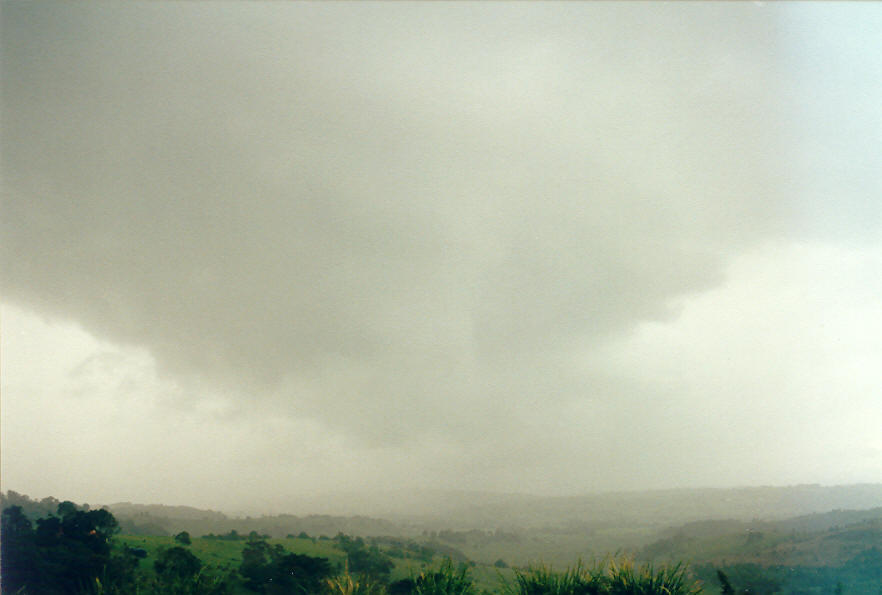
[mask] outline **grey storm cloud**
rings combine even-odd
[[[795,210],[787,147],[800,133],[791,107],[799,89],[781,45],[783,9],[751,5],[637,4],[51,4],[5,3],[3,9],[3,285],[7,299],[80,324],[98,336],[148,349],[165,375],[229,390],[280,415],[309,417],[375,444],[392,444],[416,433],[491,442],[500,437],[486,427],[525,428],[519,409],[606,395],[604,375],[573,368],[573,357],[640,323],[674,316],[676,299],[720,284],[726,261],[739,250],[791,229]]]

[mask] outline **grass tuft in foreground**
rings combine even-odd
[[[327,591],[330,595],[384,595],[386,592],[384,585],[368,577],[361,577],[355,578],[347,572],[339,576],[325,580]]]
[[[473,580],[469,575],[468,568],[464,565],[460,565],[457,569],[451,559],[447,557],[437,570],[427,570],[421,573],[413,579],[413,588],[411,592],[415,595],[471,595],[476,592]]]
[[[649,564],[636,566],[631,558],[609,558],[591,567],[586,567],[580,562],[575,567],[559,572],[546,565],[532,566],[524,570],[516,570],[514,582],[504,582],[503,589],[507,595],[694,595],[700,592],[700,586],[688,578],[685,567],[680,564],[656,568]]]

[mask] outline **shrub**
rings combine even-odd
[[[174,536],[174,540],[178,543],[185,545],[191,545],[191,539],[189,533],[186,531],[182,531]]]
[[[185,548],[178,546],[167,549],[160,550],[154,563],[154,569],[158,578],[171,582],[180,579],[182,580],[191,578],[197,574],[202,569],[202,564],[201,560]]]

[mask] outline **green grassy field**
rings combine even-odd
[[[241,553],[246,543],[243,539],[238,541],[198,538],[192,538],[192,544],[186,547],[208,566],[237,568],[241,563]],[[282,544],[285,549],[293,553],[328,558],[332,565],[336,566],[344,560],[345,554],[330,542],[320,541],[314,543],[311,539],[290,538],[288,539],[268,539],[269,544]],[[119,535],[115,537],[119,544],[135,548],[139,547],[148,551],[148,557],[140,562],[143,569],[152,568],[156,550],[163,548],[168,548],[179,545],[173,537],[161,536],[147,536]]]
[[[242,540],[228,540],[193,538],[191,545],[185,547],[198,557],[209,570],[225,574],[238,569],[242,561],[241,554],[246,542]],[[173,537],[163,536],[117,535],[115,539],[119,547],[128,546],[134,548],[142,548],[147,551],[147,557],[140,560],[139,571],[148,576],[154,574],[153,565],[158,551],[163,548],[169,548],[179,545]],[[311,539],[287,538],[284,539],[267,539],[270,544],[282,544],[285,549],[293,553],[327,558],[334,567],[342,566],[346,554],[327,541],[318,541],[314,543]],[[234,575],[232,590],[235,595],[251,594]]]
[[[200,559],[207,567],[224,572],[237,569],[242,561],[241,553],[246,544],[244,540],[225,540],[198,538],[192,538],[192,544],[185,547]],[[291,553],[327,558],[335,568],[342,568],[346,557],[345,553],[334,546],[333,542],[298,538],[275,539],[271,538],[266,541],[271,544],[280,544]],[[180,545],[170,536],[117,535],[116,540],[118,547],[128,546],[134,548],[142,548],[147,551],[147,557],[140,561],[139,571],[147,575],[153,574],[153,564],[159,550]],[[498,569],[492,566],[478,565],[469,570],[479,590],[497,591],[500,585],[499,577],[503,576],[510,579],[514,573],[509,569]],[[392,558],[395,564],[389,580],[393,581],[414,576],[427,569],[438,567],[444,558],[436,555],[431,563],[415,559]],[[252,593],[235,581],[233,587],[236,594]]]
[[[657,563],[684,563],[691,567],[689,575],[704,582],[707,592],[718,591],[716,568],[724,568],[737,585],[778,585],[784,594],[814,588],[831,590],[840,582],[853,594],[878,595],[881,564],[878,552],[882,551],[882,519],[870,519],[850,525],[829,527],[825,530],[803,531],[767,524],[746,529],[748,525],[723,523],[714,528],[687,526],[669,530],[666,537],[641,548],[631,550],[639,560]],[[469,572],[479,592],[500,593],[503,581],[512,581],[515,571],[509,568],[497,568],[490,562],[500,559],[513,566],[548,564],[558,573],[576,563],[572,555],[573,550],[584,552],[580,559],[589,565],[606,557],[597,553],[597,544],[608,536],[596,530],[592,535],[536,533],[503,540],[475,537],[450,541],[471,561]],[[236,572],[242,563],[241,554],[247,541],[193,538],[189,550],[203,562],[210,572],[230,574],[233,594],[247,594]],[[346,556],[335,541],[304,538],[267,539],[270,544],[279,544],[292,553],[326,558],[335,569],[343,570]],[[148,556],[140,561],[140,572],[149,576],[159,550],[178,545],[172,537],[119,535],[115,543],[146,550]],[[439,568],[444,557],[436,553],[432,559],[391,557],[394,565],[389,581],[413,577],[426,570]],[[389,552],[408,550],[387,539],[378,543],[382,551]],[[634,542],[646,540],[646,534],[634,533]],[[628,555],[628,549],[624,548],[617,553]]]

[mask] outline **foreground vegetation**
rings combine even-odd
[[[242,540],[239,535],[207,536],[195,541],[185,531],[176,535],[171,543],[148,543],[147,538],[117,538],[118,522],[107,510],[81,510],[70,502],[61,502],[55,515],[37,519],[35,528],[17,505],[4,509],[2,519],[2,590],[7,593],[109,595],[132,593],[141,594],[224,595],[237,592],[276,594],[302,593],[398,595],[477,594],[479,590],[467,565],[449,559],[392,581],[393,560],[376,546],[368,547],[362,539],[341,535],[334,539],[342,554],[336,564],[328,557],[295,553],[255,532]],[[544,566],[515,571],[512,582],[501,579],[503,592],[522,595],[561,593],[605,595],[628,594],[690,595],[699,591],[696,584],[688,582],[685,570],[679,566],[654,569],[650,566],[635,567],[631,561],[622,558],[589,568],[580,566],[559,574]],[[229,543],[241,546],[239,556],[234,555]],[[215,564],[205,564],[204,557],[216,557]],[[141,569],[141,561],[153,564]]]
[[[709,592],[794,595],[827,594],[882,595],[882,511],[839,511],[776,523],[717,521],[692,523],[658,532],[660,538],[632,551],[587,565],[509,564],[499,557],[491,564],[492,544],[516,547],[527,538],[522,534],[499,531],[425,531],[421,537],[360,537],[344,534],[311,536],[304,531],[273,537],[269,533],[229,531],[192,536],[187,530],[165,535],[125,534],[112,512],[49,499],[38,502],[13,493],[19,504],[4,507],[2,537],[2,593],[96,595],[136,594],[233,595],[260,593],[372,594],[447,593],[526,595],[581,594],[690,594]],[[485,550],[484,562],[473,560],[467,552]],[[809,564],[823,556],[828,565]],[[48,503],[56,505],[53,512],[46,514]]]

